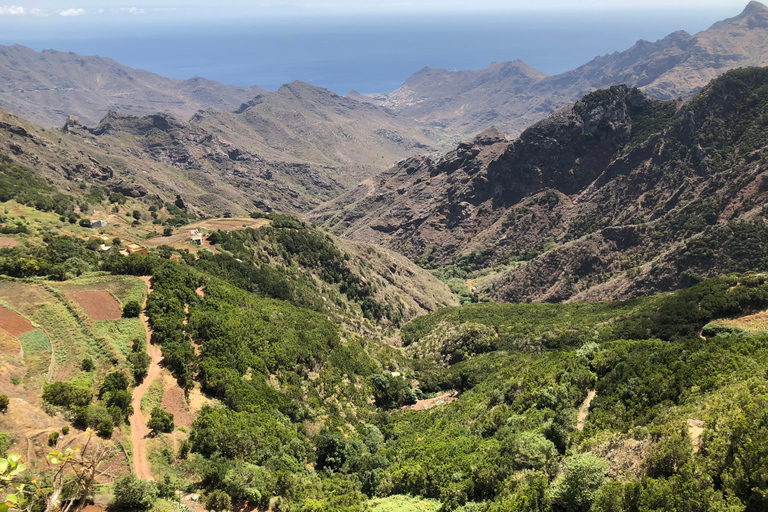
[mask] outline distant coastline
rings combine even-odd
[[[112,58],[123,64],[174,78],[185,79],[197,75],[224,83],[242,86],[259,85],[273,91],[284,83],[301,80],[343,95],[354,89],[362,93],[390,92],[398,88],[411,74],[424,67],[465,70],[485,67],[492,62],[519,59],[548,74],[556,74],[576,67],[599,55],[627,48],[639,39],[655,40],[679,29],[694,33],[733,13],[703,11],[694,13],[620,13],[559,13],[433,16],[403,19],[387,18],[291,18],[206,25],[86,26],[47,25],[43,32],[32,21],[0,18],[0,44],[22,44],[38,50],[51,49]]]

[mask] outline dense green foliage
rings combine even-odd
[[[73,215],[76,204],[73,197],[57,192],[55,188],[33,173],[14,164],[11,159],[6,156],[0,156],[0,203],[15,199],[18,203],[30,206],[41,211],[54,211],[61,216],[68,216]]]
[[[140,511],[150,509],[155,502],[158,496],[158,491],[156,485],[152,482],[137,479],[132,473],[125,473],[119,477],[115,481],[113,489],[114,497],[112,504],[115,508],[122,510]]]

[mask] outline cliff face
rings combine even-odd
[[[314,212],[314,218],[343,236],[385,244],[427,264],[448,264],[475,249],[485,252],[485,266],[515,263],[507,272],[485,284],[484,292],[503,300],[555,300],[615,298],[672,288],[714,272],[758,265],[753,256],[729,252],[728,241],[763,224],[763,204],[768,198],[768,149],[761,114],[768,102],[765,86],[768,69],[756,68],[728,72],[687,103],[653,100],[639,90],[621,86],[594,92],[525,131],[511,143],[495,130],[489,130],[440,159],[410,159]],[[705,251],[690,251],[697,244],[713,245]],[[684,261],[688,271],[684,275],[677,270]],[[759,220],[759,224],[737,222]]]
[[[750,2],[740,15],[716,23],[706,30],[694,35],[679,31],[655,42],[641,40],[627,50],[599,57],[571,71],[550,77],[519,61],[493,64],[482,70],[453,72],[440,69],[423,69],[407,80],[401,88],[386,96],[384,103],[417,119],[435,123],[460,134],[469,135],[494,124],[506,134],[516,135],[535,122],[564,107],[593,90],[621,84],[639,88],[652,97],[662,99],[689,98],[714,78],[726,71],[740,67],[768,65],[768,8],[757,2]]]

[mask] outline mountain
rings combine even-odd
[[[483,276],[474,271],[496,267],[497,277],[487,277],[473,285],[496,300],[521,301],[599,300],[631,297],[685,286],[703,277],[729,271],[763,268],[766,236],[764,204],[768,201],[768,176],[764,163],[768,153],[763,112],[768,104],[768,67],[729,71],[688,102],[654,100],[636,88],[617,86],[595,92],[524,131],[518,139],[508,142],[498,130],[489,129],[436,161],[423,156],[409,159],[314,212],[312,218],[337,234],[393,248],[430,267],[448,267],[457,277]]]
[[[293,164],[310,164],[326,173],[325,179],[335,187],[347,189],[387,168],[393,162],[414,154],[435,152],[439,146],[447,143],[445,137],[434,130],[384,108],[337,95],[327,90],[298,81],[281,86],[277,91],[260,95],[231,112],[208,110],[194,114],[189,123],[227,140],[237,147],[269,160],[279,160]]]
[[[381,98],[382,103],[415,118],[463,135],[473,134],[493,124],[506,133],[516,135],[528,126],[576,100],[590,91],[618,84],[637,87],[658,99],[686,98],[693,95],[712,79],[728,70],[746,66],[763,66],[768,64],[768,7],[752,0],[740,15],[716,23],[706,30],[694,35],[679,31],[655,42],[641,40],[627,50],[599,57],[571,71],[549,77],[519,61],[493,64],[482,70],[453,72],[440,69],[422,69],[406,81],[401,88]]]
[[[64,186],[75,180],[90,184],[98,183],[113,191],[136,197],[151,194],[172,202],[179,195],[191,210],[201,215],[246,214],[256,209],[294,213],[307,211],[341,194],[360,181],[378,173],[399,159],[425,151],[435,151],[438,136],[432,130],[418,127],[383,108],[345,98],[308,84],[294,82],[273,93],[260,95],[231,112],[209,109],[197,112],[187,123],[166,114],[155,114],[142,117],[111,111],[95,126],[88,127],[72,116],[61,129],[44,129],[5,112],[0,112],[0,146],[19,163]]]
[[[61,126],[70,115],[77,116],[84,124],[96,124],[109,110],[118,110],[128,114],[140,116],[162,112],[186,119],[200,109],[211,108],[231,110],[267,90],[257,86],[236,87],[197,77],[182,81],[163,77],[147,71],[129,68],[111,59],[97,56],[81,56],[74,53],[49,50],[38,52],[18,44],[11,46],[0,46],[0,107],[43,126]]]

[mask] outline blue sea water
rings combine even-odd
[[[270,90],[299,79],[344,95],[353,89],[363,93],[389,92],[397,88],[412,74],[423,67],[459,70],[483,68],[492,62],[519,59],[548,74],[555,74],[575,68],[597,56],[627,49],[639,39],[654,41],[676,30],[694,33],[705,29],[714,22],[737,13],[712,11],[672,12],[657,14],[622,12],[602,13],[551,13],[452,15],[424,15],[409,17],[361,17],[281,18],[262,20],[104,25],[82,22],[69,22],[65,25],[58,20],[0,20],[0,44],[22,44],[38,50],[49,49],[110,57],[125,65],[180,79],[197,75],[225,83],[243,86],[257,84]]]

